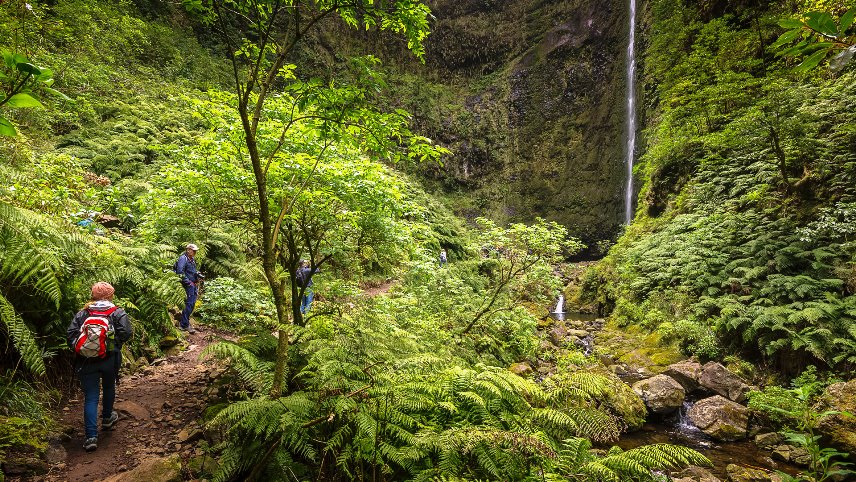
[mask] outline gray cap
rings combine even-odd
[[[191,243],[186,246],[186,249],[190,249],[194,251],[198,251],[199,250],[198,246],[192,243]]]

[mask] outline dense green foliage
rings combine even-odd
[[[856,475],[854,471],[848,469],[852,464],[844,461],[849,455],[832,448],[821,447],[822,436],[816,434],[817,429],[823,419],[839,413],[834,411],[818,412],[814,407],[824,388],[835,380],[818,380],[814,366],[809,366],[801,375],[793,380],[791,389],[774,386],[750,393],[749,407],[767,417],[786,430],[785,437],[789,443],[805,448],[809,455],[808,470],[798,478],[785,474],[781,474],[786,481],[807,480],[811,482],[817,482]]]
[[[646,87],[658,106],[645,131],[647,149],[636,172],[644,179],[636,220],[604,262],[586,278],[592,300],[615,312],[617,320],[660,330],[666,339],[677,339],[686,352],[710,359],[733,353],[768,360],[787,370],[797,370],[811,362],[821,362],[828,367],[847,367],[856,362],[856,248],[849,223],[856,197],[856,154],[854,150],[856,76],[851,66],[838,77],[817,70],[793,74],[788,64],[767,51],[781,31],[778,19],[795,14],[777,7],[735,6],[719,17],[710,15],[701,7],[671,0],[652,2],[650,36],[644,64]]]

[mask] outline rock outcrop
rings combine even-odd
[[[668,375],[657,375],[651,378],[633,383],[633,389],[642,399],[649,410],[654,413],[659,414],[667,414],[673,412],[682,406],[685,398],[685,392],[683,386]]]
[[[713,438],[722,441],[733,441],[747,437],[749,410],[743,406],[718,395],[696,402],[688,412],[689,419],[694,425]]]
[[[719,363],[713,362],[709,362],[702,367],[702,371],[699,377],[699,382],[702,387],[738,403],[744,402],[750,389],[749,385],[741,378],[730,371],[725,367]]]

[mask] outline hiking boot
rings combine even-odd
[[[198,331],[192,327],[191,327],[187,330],[189,334],[194,334]]]
[[[119,418],[117,411],[112,411],[110,418],[102,418],[102,430],[110,430],[114,427],[117,422]]]
[[[86,439],[83,445],[83,447],[86,452],[92,452],[96,450],[97,448],[97,437],[92,437]]]

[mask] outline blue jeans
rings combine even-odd
[[[310,288],[306,288],[301,304],[300,310],[301,314],[305,314],[309,311],[314,297],[314,293]]]
[[[115,400],[116,374],[116,353],[114,352],[105,359],[86,359],[81,362],[78,371],[78,375],[84,394],[84,421],[86,438],[97,437],[98,431],[97,419],[99,398],[103,389],[102,418],[110,418]]]
[[[192,315],[195,305],[198,291],[197,286],[191,283],[183,283],[186,293],[186,298],[185,307],[182,313],[180,321],[180,327],[186,329],[190,327],[190,316]]]

